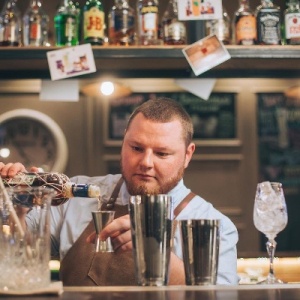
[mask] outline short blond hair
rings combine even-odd
[[[127,131],[131,123],[137,114],[142,113],[145,118],[155,122],[159,122],[164,123],[169,122],[174,120],[178,120],[182,126],[183,139],[185,142],[187,148],[192,141],[194,132],[193,125],[192,121],[189,115],[183,107],[176,101],[172,99],[164,97],[162,97],[155,99],[151,99],[145,102],[135,109],[131,115],[129,119],[126,127],[126,131]]]

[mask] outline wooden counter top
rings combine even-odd
[[[31,299],[38,300],[44,300],[48,299],[55,300],[59,299],[62,300],[129,300],[187,300],[246,300],[250,299],[253,300],[296,300],[300,299],[300,284],[286,284],[282,285],[278,285],[264,286],[260,285],[230,286],[209,286],[205,287],[201,286],[181,286],[159,287],[65,287],[63,293],[57,296],[42,295],[28,296],[23,296],[19,297],[15,296],[10,296],[9,299],[14,300],[18,299],[27,300]]]

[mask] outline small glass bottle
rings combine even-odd
[[[3,178],[3,184],[7,187],[23,186],[34,187],[42,187],[53,188],[57,194],[53,198],[51,204],[53,206],[57,206],[67,202],[69,198],[76,197],[82,197],[99,198],[100,194],[100,188],[97,186],[89,184],[76,184],[71,182],[68,176],[64,174],[47,172],[48,173],[19,173],[14,177],[6,179],[7,178]]]
[[[23,17],[23,40],[24,46],[49,46],[48,39],[48,30],[49,18],[43,9],[41,0],[30,0],[30,4],[25,13]]]
[[[286,44],[291,45],[300,45],[300,13],[299,0],[289,0],[287,3],[287,8],[284,12],[284,26],[285,38]]]
[[[161,43],[160,39],[158,38],[159,20],[158,0],[138,0],[137,5],[137,20],[138,28],[137,32],[138,36],[138,43],[141,45],[156,45]]]
[[[83,11],[83,39],[84,43],[89,43],[93,45],[103,45],[104,43],[105,20],[105,16],[102,4],[100,0],[87,0],[84,6]]]
[[[54,18],[55,32],[55,36],[56,46],[74,46],[79,44],[79,17],[78,10],[73,1],[67,0],[62,0],[60,5]]]
[[[133,45],[135,42],[135,13],[134,9],[130,7],[127,0],[115,0],[115,4],[112,8],[110,12],[108,17],[109,29],[109,35],[108,33],[109,40],[110,45]]]
[[[280,7],[273,4],[273,0],[261,0],[261,5],[257,7],[255,14],[257,23],[257,43],[261,45],[277,45],[281,44],[281,16]]]
[[[240,0],[240,5],[239,9],[235,12],[234,16],[233,25],[233,43],[239,45],[247,45],[247,46],[256,44],[257,38],[257,31],[256,18],[254,12],[250,8],[249,4],[249,0]]]
[[[206,35],[213,35],[213,34],[217,36],[219,40],[223,42],[223,44],[227,45],[231,43],[231,24],[230,18],[224,6],[223,6],[222,10],[223,10],[221,19],[217,19],[207,20],[205,23],[206,31]]]
[[[22,23],[21,14],[17,6],[17,0],[7,0],[2,10],[0,17],[0,46],[21,46],[21,29]]]
[[[183,21],[179,21],[178,17],[178,13],[177,0],[169,0],[169,2],[166,10],[163,15],[162,20],[162,36],[164,44],[169,45],[181,45],[186,44],[186,26],[184,22]]]

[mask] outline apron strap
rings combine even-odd
[[[124,181],[123,177],[121,177],[117,183],[114,189],[108,202],[102,204],[101,209],[104,210],[112,210],[114,207],[116,201],[118,197],[118,195],[120,191],[121,185],[122,185]]]
[[[174,213],[174,220],[180,213],[189,203],[196,195],[195,193],[191,192],[179,203],[179,204],[174,210],[173,215]]]

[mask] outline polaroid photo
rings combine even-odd
[[[93,54],[91,44],[84,44],[77,46],[64,48],[57,50],[47,52],[47,56],[50,73],[52,80],[57,80],[72,77],[78,76],[90,73],[96,72],[96,68]]]
[[[210,35],[190,45],[182,50],[195,75],[197,76],[207,71],[231,58],[229,53],[223,44],[217,37],[216,35]]]
[[[217,19],[221,19],[222,17],[223,11],[222,4],[222,0],[187,0],[185,1],[181,0],[177,0],[178,8],[178,16],[179,20],[200,20]]]

